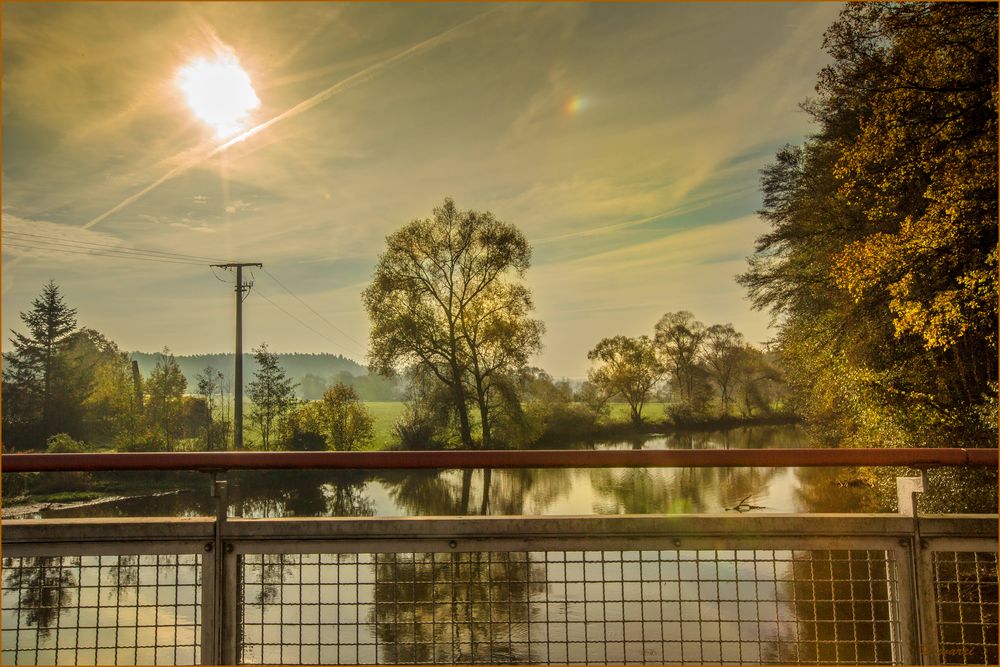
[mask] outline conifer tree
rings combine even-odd
[[[19,314],[26,328],[26,333],[12,331],[11,343],[14,349],[5,356],[4,372],[4,437],[26,438],[39,443],[60,430],[58,420],[59,396],[65,382],[62,353],[77,326],[76,311],[66,305],[57,285],[50,280],[43,288],[41,294],[33,301],[31,310]]]

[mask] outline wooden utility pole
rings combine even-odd
[[[211,266],[228,269],[236,268],[236,281],[235,285],[236,301],[236,316],[234,402],[234,449],[243,450],[243,379],[242,324],[242,303],[245,298],[244,293],[248,293],[252,285],[252,281],[244,283],[242,271],[244,267],[262,267],[262,263],[230,263],[226,264],[216,264]]]

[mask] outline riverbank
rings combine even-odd
[[[562,445],[568,442],[577,442],[582,440],[590,442],[612,439],[646,438],[650,436],[688,433],[725,431],[741,428],[750,428],[758,426],[793,426],[802,423],[802,418],[795,414],[782,413],[752,417],[727,416],[695,418],[676,421],[665,417],[659,420],[644,420],[637,424],[630,421],[610,420],[596,423],[582,431],[576,431],[570,434],[552,433],[545,434],[532,446],[538,448],[547,445]]]

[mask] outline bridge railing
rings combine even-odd
[[[2,656],[4,664],[223,664],[562,663],[995,664],[997,660],[997,515],[908,516],[904,514],[743,514],[552,517],[470,517],[238,519],[225,516],[225,480],[214,482],[220,510],[216,517],[10,521],[3,524],[3,593]],[[645,456],[631,465],[674,465],[698,452],[595,452]],[[962,464],[996,465],[996,450],[958,450]],[[572,452],[573,465],[623,465],[622,458],[585,458],[594,452]],[[753,465],[776,465],[790,450],[725,453],[758,454]],[[909,464],[923,466],[952,462],[950,458],[918,450]],[[520,466],[522,453],[489,453],[492,464]],[[245,454],[223,454],[226,468],[249,467]],[[321,460],[335,468],[344,457],[323,455]],[[23,455],[3,456],[4,472]],[[474,457],[448,463],[481,467]],[[397,457],[389,468],[409,467]],[[118,458],[99,464],[123,466]]]

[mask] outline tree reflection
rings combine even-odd
[[[545,587],[538,572],[528,573],[533,566],[524,552],[496,553],[396,554],[381,555],[376,565],[375,605],[370,622],[376,624],[381,651],[388,663],[525,663],[531,660],[526,630],[530,619],[530,596]]]
[[[792,561],[780,584],[782,597],[796,618],[796,636],[769,645],[767,652],[770,658],[779,663],[855,663],[868,664],[898,662],[899,636],[893,620],[900,611],[892,609],[896,603],[892,570],[883,551],[804,551],[794,553]]]
[[[19,594],[17,606],[20,627],[37,628],[40,640],[49,637],[61,610],[75,603],[73,593],[78,583],[72,570],[64,567],[60,557],[19,558],[20,562],[16,567],[13,558],[4,559],[5,579],[5,593],[12,590]],[[78,567],[79,558],[71,559],[71,567]],[[6,600],[3,605],[5,610],[9,608]]]
[[[264,518],[332,516],[372,516],[375,512],[374,502],[366,495],[365,487],[370,475],[364,471],[272,471],[274,472],[242,474],[236,479],[230,490],[230,503],[236,516]]]
[[[568,492],[573,471],[566,469],[467,469],[459,471],[390,471],[381,478],[396,503],[408,516],[456,516],[476,514],[497,515],[541,514],[553,503]]]
[[[716,511],[733,504],[741,498],[763,493],[780,470],[773,468],[680,468],[676,469],[626,468],[622,469],[597,469],[590,471],[592,487],[602,498],[593,509],[598,512],[615,514],[698,513]]]

